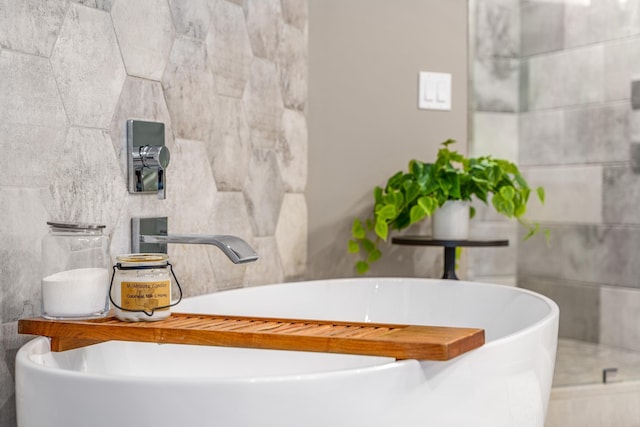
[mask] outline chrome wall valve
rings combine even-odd
[[[128,177],[130,193],[150,193],[157,192],[159,199],[166,199],[166,170],[170,161],[170,154],[165,142],[164,123],[135,120],[127,120],[127,127]]]

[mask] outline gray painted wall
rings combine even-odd
[[[384,185],[388,177],[407,166],[410,159],[434,160],[439,143],[450,137],[459,140],[458,151],[467,152],[467,0],[311,0],[310,5],[309,49],[310,53],[309,117],[309,178],[307,192],[309,215],[309,248],[308,277],[314,278],[354,276],[353,264],[356,259],[345,252],[353,217],[363,215],[372,205],[372,191],[375,185]],[[383,260],[375,265],[369,275],[402,276],[440,276],[442,266],[441,249],[431,248],[393,247],[385,246]],[[450,72],[453,76],[453,109],[449,112],[417,110],[417,88],[419,71]]]

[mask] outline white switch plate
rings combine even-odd
[[[418,109],[441,110],[451,110],[452,75],[449,73],[425,72],[419,72]]]

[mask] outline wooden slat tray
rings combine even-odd
[[[168,319],[152,322],[123,322],[113,317],[88,320],[63,321],[38,318],[19,320],[18,333],[51,337],[51,351],[62,351],[111,340],[255,348],[325,352],[394,357],[398,359],[448,360],[484,344],[484,329],[463,328],[309,320],[173,313]]]

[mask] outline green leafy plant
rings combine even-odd
[[[378,243],[387,240],[390,230],[401,230],[428,217],[448,200],[471,201],[474,197],[486,204],[490,202],[497,212],[509,218],[515,218],[529,230],[525,240],[540,231],[540,224],[525,221],[526,206],[532,191],[515,164],[509,161],[485,156],[474,158],[468,158],[448,148],[455,140],[450,139],[442,143],[434,163],[427,163],[416,160],[410,160],[407,172],[400,171],[389,178],[384,188],[376,186],[373,193],[374,199],[373,211],[366,220],[354,219],[352,227],[352,237],[348,243],[348,252],[362,255],[355,266],[358,273],[363,274],[369,270],[369,265],[379,259],[382,254]],[[538,187],[535,193],[543,204],[545,195],[543,187]],[[474,217],[475,209],[471,206],[470,216]]]

